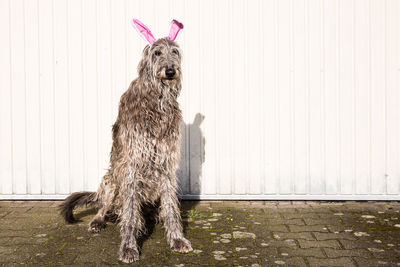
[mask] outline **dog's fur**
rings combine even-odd
[[[118,218],[121,228],[122,241],[120,248],[120,259],[124,262],[131,262],[139,259],[139,254],[137,246],[137,238],[144,230],[144,219],[141,213],[141,207],[145,204],[151,204],[160,203],[159,219],[163,222],[171,249],[178,252],[186,253],[192,250],[190,242],[184,238],[181,222],[179,204],[176,194],[177,188],[176,172],[180,161],[181,127],[182,117],[177,98],[181,89],[181,52],[178,45],[167,38],[158,39],[151,47],[147,45],[143,51],[143,55],[138,67],[138,78],[131,83],[128,89],[122,96],[120,101],[118,118],[112,128],[113,143],[110,158],[110,167],[105,175],[97,192],[85,192],[73,193],[60,205],[61,213],[67,222],[75,222],[72,211],[76,205],[95,204],[99,205],[99,210],[89,225],[89,231],[97,232],[106,226],[106,217],[114,213]],[[177,74],[171,79],[167,78],[166,68],[174,68]]]

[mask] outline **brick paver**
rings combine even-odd
[[[171,252],[166,242],[163,229],[158,225],[150,227],[149,234],[142,239],[141,260],[133,266],[313,266],[400,266],[400,202],[358,202],[260,201],[205,201],[203,202],[182,202],[182,211],[185,234],[192,243],[194,251],[185,255]],[[58,201],[13,201],[1,201],[0,206],[0,265],[9,266],[19,265],[36,266],[60,266],[64,265],[87,266],[107,266],[123,264],[117,260],[120,240],[118,226],[111,223],[99,234],[87,233],[87,224],[96,212],[94,208],[79,209],[75,212],[82,222],[72,225],[64,224],[57,211]]]

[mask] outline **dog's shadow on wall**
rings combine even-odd
[[[178,177],[179,189],[180,187],[179,194],[182,196],[188,195],[193,198],[201,194],[201,186],[202,168],[205,158],[204,146],[205,140],[200,126],[204,120],[204,115],[197,113],[192,123],[185,123],[185,124],[182,130],[181,159],[179,169],[177,173]]]
[[[183,222],[184,232],[188,226],[188,217],[200,215],[196,212],[195,207],[200,200],[201,190],[202,166],[205,160],[205,139],[201,129],[201,125],[205,117],[201,113],[197,113],[191,123],[185,123],[182,133],[181,157],[180,166],[178,173],[178,178],[181,200],[181,214],[183,219],[182,224]],[[185,196],[189,195],[192,198],[185,200]]]

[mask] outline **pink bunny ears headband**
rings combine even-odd
[[[148,42],[151,46],[156,40],[156,39],[151,32],[149,28],[140,21],[137,19],[132,19],[132,24],[138,31]],[[183,24],[174,19],[171,23],[170,30],[168,37],[170,41],[175,41],[176,38],[178,34],[183,28]]]

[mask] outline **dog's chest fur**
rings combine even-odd
[[[176,175],[170,175],[177,171],[180,158],[181,130],[182,116],[176,98],[160,95],[150,95],[147,97],[143,97],[135,95],[134,91],[127,91],[121,98],[119,113],[118,118],[113,127],[113,151],[111,154],[121,158],[125,158],[132,172],[127,182],[131,182],[135,183],[138,189],[138,199],[144,202],[150,202],[154,203],[159,197],[164,180]],[[115,162],[121,162],[121,160],[115,160]],[[116,165],[113,169],[119,169]]]
[[[169,143],[166,139],[158,140],[153,138],[143,137],[136,141],[141,144],[141,148],[135,146],[134,151],[138,156],[140,160],[133,160],[133,170],[136,172],[134,176],[137,184],[139,194],[138,198],[144,202],[149,202],[154,203],[159,197],[162,185],[165,183],[164,179],[170,179],[171,170],[176,170],[179,160],[179,148],[176,143]]]

